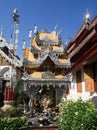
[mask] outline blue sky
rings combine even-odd
[[[13,21],[12,17],[13,11],[16,7],[18,11],[20,16],[19,21],[20,21],[19,26],[20,33],[19,34],[18,53],[18,54],[22,59],[23,53],[22,49],[23,39],[26,41],[26,46],[30,46],[30,43],[28,35],[29,33],[29,29],[31,28],[33,32],[34,28],[35,23],[36,24],[38,28],[39,31],[43,30],[45,28],[49,30],[49,31],[53,31],[56,24],[58,26],[57,30],[59,31],[62,30],[61,35],[63,42],[68,42],[69,39],[68,38],[69,36],[74,37],[74,36],[77,32],[83,23],[86,11],[87,8],[89,12],[91,17],[90,18],[91,21],[97,14],[97,0],[0,0],[0,29],[3,25],[3,28],[4,36],[7,42],[10,42],[10,38],[12,31]]]

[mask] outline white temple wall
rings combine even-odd
[[[77,94],[77,90],[76,77],[75,73],[76,72],[72,73],[72,78],[71,82],[70,93],[67,97],[67,100],[77,100],[78,98]]]
[[[77,92],[77,85],[76,74],[77,70],[72,73],[72,78],[70,90],[70,95],[67,96],[67,100],[74,100],[75,101],[79,99],[80,98],[83,100],[89,100],[90,98],[90,92],[85,92],[85,88],[84,75],[84,71],[83,66],[80,67],[81,73],[82,87],[82,92],[80,93],[81,92]]]

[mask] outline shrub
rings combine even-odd
[[[5,113],[7,116],[14,117],[20,117],[23,113],[23,108],[21,107],[14,107],[14,108],[10,110],[9,108]]]
[[[87,102],[81,100],[80,98],[79,100],[75,102],[73,101],[62,101],[60,107],[59,123],[60,126],[59,126],[61,130],[97,130],[97,109],[94,103],[89,101],[85,101]]]
[[[20,117],[16,117],[12,118],[11,119],[10,114],[12,114],[12,111],[8,111],[4,113],[2,113],[1,114],[2,110],[0,110],[0,130],[16,130],[21,127],[25,125],[27,120],[27,117],[24,116]],[[17,109],[15,112],[16,114]]]
[[[9,118],[5,118],[1,119],[0,117],[0,129],[5,130],[16,130],[21,127],[24,126],[25,122],[26,124],[26,117],[23,118],[19,117],[17,118],[13,118],[15,119]]]

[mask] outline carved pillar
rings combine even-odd
[[[4,101],[9,101],[14,100],[15,93],[13,88],[9,87],[6,87],[4,91]]]

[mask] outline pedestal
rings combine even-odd
[[[2,111],[6,112],[8,110],[12,110],[14,107],[14,101],[4,101],[4,106],[0,109],[2,109]]]

